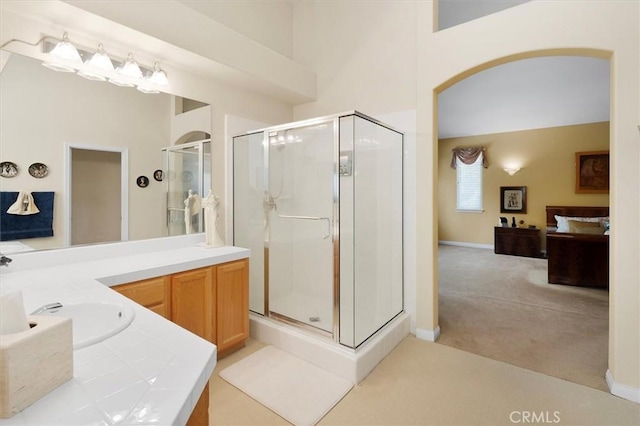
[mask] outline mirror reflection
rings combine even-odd
[[[2,52],[0,79],[0,162],[14,164],[18,173],[0,177],[0,189],[2,193],[2,244],[0,250],[13,246],[24,250],[62,247],[68,245],[154,238],[168,235],[166,202],[167,192],[166,179],[154,179],[157,170],[163,171],[163,149],[178,143],[187,143],[210,136],[210,107],[198,101],[185,100],[166,94],[144,94],[134,89],[84,79],[73,73],[54,72],[42,66],[40,61],[20,55]],[[8,208],[17,201],[20,193],[33,195],[36,207],[39,195],[53,193],[53,206],[43,205],[43,211],[35,215],[7,214]],[[38,177],[30,173],[30,165],[38,163],[46,166],[47,173]],[[184,120],[182,112],[194,112],[198,109],[208,109],[196,114],[201,120]],[[53,236],[41,236],[32,229],[52,228]],[[10,232],[23,228],[34,234],[24,238]]]

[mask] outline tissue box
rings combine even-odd
[[[0,418],[8,418],[21,411],[48,393],[73,377],[73,357],[72,324],[71,319],[51,316],[29,316],[30,329],[22,332],[0,335]]]

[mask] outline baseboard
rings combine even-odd
[[[446,241],[440,240],[439,239],[438,244],[445,245],[457,246],[473,248],[489,249],[493,250],[495,246],[491,245],[484,244],[470,243],[464,242],[450,241]]]
[[[606,378],[607,384],[610,390],[610,393],[621,398],[640,404],[640,388],[636,388],[629,386],[620,384],[615,382],[611,373],[608,369],[606,373]]]
[[[440,329],[439,326],[436,326],[435,330],[428,330],[424,329],[416,328],[416,336],[418,339],[425,340],[433,342],[435,342],[438,337],[440,333]]]

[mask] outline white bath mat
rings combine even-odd
[[[321,420],[323,416],[349,392],[353,385],[348,381],[287,353],[273,346],[267,346],[219,372],[219,376],[296,426],[314,425]]]

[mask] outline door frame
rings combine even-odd
[[[128,194],[129,190],[128,181],[128,148],[73,143],[65,142],[64,147],[64,195],[65,199],[64,204],[64,247],[71,247],[71,230],[72,192],[72,149],[78,149],[120,153],[121,186],[120,190],[121,198],[121,241],[128,241],[128,221],[129,217]]]

